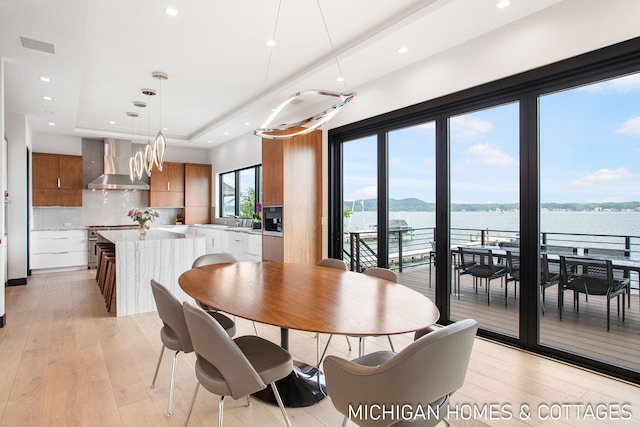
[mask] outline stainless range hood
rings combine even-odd
[[[137,178],[132,182],[129,175],[129,159],[133,154],[131,141],[123,140],[117,140],[109,138],[104,140],[104,173],[87,185],[89,189],[129,190],[149,190],[151,186]]]

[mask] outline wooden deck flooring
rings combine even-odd
[[[611,331],[606,330],[606,298],[597,296],[590,296],[588,301],[581,295],[578,313],[572,308],[571,293],[566,293],[562,320],[560,320],[557,304],[557,287],[553,286],[546,290],[545,312],[541,319],[541,343],[640,371],[640,301],[637,293],[632,295],[630,307],[626,309],[626,317],[624,323],[621,316],[616,315],[616,300],[611,300]],[[488,306],[484,285],[475,293],[471,276],[464,274],[461,278],[460,298],[453,296],[451,302],[452,319],[460,319],[470,317],[476,319],[483,328],[513,336],[518,336],[518,308],[520,292],[518,288],[518,298],[514,298],[514,283],[510,282],[506,308],[504,302],[504,290],[498,278],[491,283],[491,304]],[[409,270],[399,274],[399,282],[416,290],[434,299],[434,289],[428,287],[429,267]],[[432,283],[435,283],[435,268],[431,267]]]

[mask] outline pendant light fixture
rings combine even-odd
[[[168,74],[163,72],[158,71],[154,71],[152,74],[153,77],[158,79],[159,81],[159,130],[154,142],[153,147],[154,156],[155,160],[154,159],[155,164],[159,171],[162,171],[164,157],[166,150],[166,140],[162,130],[162,93],[161,89],[162,81],[168,79]]]
[[[152,169],[154,164],[156,160],[156,156],[154,148],[150,138],[150,132],[151,102],[151,96],[155,96],[157,92],[153,89],[145,88],[141,90],[143,94],[149,97],[149,108],[148,112],[147,135],[147,143],[145,146],[143,156],[144,169],[148,177],[151,177]]]
[[[254,135],[268,139],[288,139],[298,135],[306,134],[318,128],[332,118],[349,102],[356,96],[356,92],[348,92],[342,72],[326,22],[319,0],[316,0],[318,7],[339,73],[338,81],[344,82],[345,92],[341,93],[327,90],[306,90],[298,92],[288,98],[277,107],[260,128],[254,131]],[[324,110],[305,119],[292,123],[284,123],[279,125],[273,126],[271,124],[281,111],[290,103],[295,100],[299,100],[302,96],[312,96],[329,97],[338,98],[337,102]],[[280,13],[281,1],[280,0],[272,39],[267,43],[271,46],[275,46],[275,37]],[[271,54],[270,52],[267,67],[267,77],[271,60]],[[265,77],[265,87],[267,80]]]
[[[135,178],[141,179],[143,170],[142,157],[142,153],[138,150],[129,160],[129,176],[132,182],[134,182]],[[134,118],[139,117],[139,114],[135,112],[126,112],[127,116],[131,117],[132,123],[132,144],[134,139],[135,134],[134,129]]]

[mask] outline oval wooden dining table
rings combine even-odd
[[[288,330],[292,329],[330,334],[339,334],[355,336],[381,336],[407,333],[433,325],[439,319],[439,311],[433,302],[423,295],[407,287],[382,279],[358,273],[313,265],[269,262],[238,262],[209,265],[189,270],[179,277],[179,285],[191,297],[215,309],[253,321],[281,327],[281,345],[288,350]],[[277,384],[286,407],[310,406],[326,397],[322,372],[308,365],[298,363],[291,375]]]

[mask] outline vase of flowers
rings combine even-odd
[[[161,215],[159,213],[156,209],[148,208],[142,211],[137,208],[132,208],[127,215],[129,217],[134,221],[138,222],[139,226],[139,236],[146,236],[146,222],[152,222]]]

